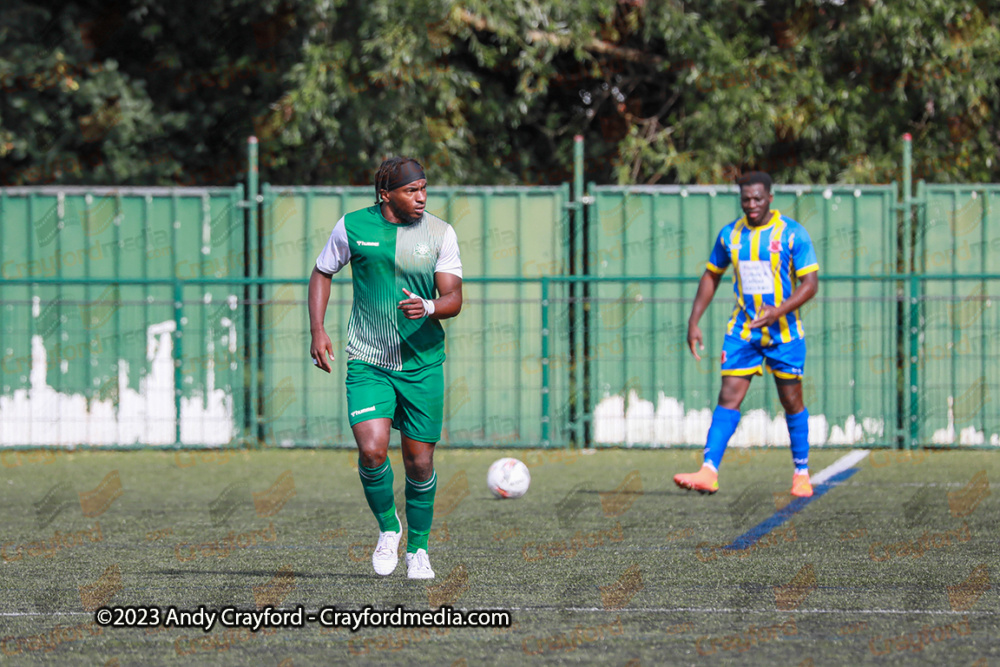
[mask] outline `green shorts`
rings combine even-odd
[[[444,390],[443,368],[442,364],[409,371],[393,371],[358,360],[348,360],[346,381],[349,422],[351,426],[366,420],[381,418],[392,418],[392,427],[409,437],[420,442],[435,443],[439,441],[442,433]]]

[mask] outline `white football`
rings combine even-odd
[[[518,459],[508,457],[497,460],[490,466],[487,476],[487,485],[490,491],[498,498],[519,498],[527,492],[530,484],[530,474],[527,466]]]

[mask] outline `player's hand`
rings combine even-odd
[[[407,319],[419,319],[428,316],[434,312],[433,302],[422,298],[403,288],[403,291],[409,298],[398,302],[397,309],[403,310],[404,314]]]
[[[335,360],[332,343],[325,331],[313,333],[310,354],[315,365],[329,374],[332,370],[331,361]]]
[[[780,315],[776,307],[768,305],[763,305],[758,313],[756,318],[749,324],[750,328],[759,328],[771,326],[773,324],[779,319]]]
[[[687,339],[690,351],[697,361],[701,361],[701,357],[698,352],[699,349],[704,351],[704,346],[702,340],[702,333],[699,327],[695,324],[689,324]]]

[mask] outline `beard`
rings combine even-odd
[[[408,224],[420,220],[423,215],[422,213],[418,215],[414,214],[408,214],[394,204],[390,201],[386,202],[396,218]]]

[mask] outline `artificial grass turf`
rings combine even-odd
[[[435,455],[439,484],[430,553],[437,578],[431,582],[407,581],[403,559],[394,574],[382,579],[371,571],[370,552],[378,532],[362,496],[354,452],[291,450],[200,452],[82,452],[43,458],[23,453],[5,456],[0,494],[3,510],[2,653],[14,663],[163,664],[377,664],[803,664],[970,664],[999,657],[997,591],[989,587],[998,573],[996,496],[986,494],[1000,467],[992,452],[874,452],[857,466],[861,471],[808,506],[747,551],[720,550],[787,502],[792,469],[788,450],[732,451],[722,465],[719,494],[702,496],[675,488],[671,475],[697,469],[701,454],[690,450],[569,452],[441,450]],[[355,632],[312,625],[255,632],[217,627],[213,630],[96,628],[87,604],[255,608],[270,602],[279,606],[431,609],[446,603],[460,609],[511,609],[512,628],[368,628]],[[514,455],[531,466],[532,487],[523,499],[495,501],[485,488],[485,470],[494,459]],[[845,455],[844,450],[813,450],[813,474]],[[398,451],[392,452],[393,467],[402,472]]]

